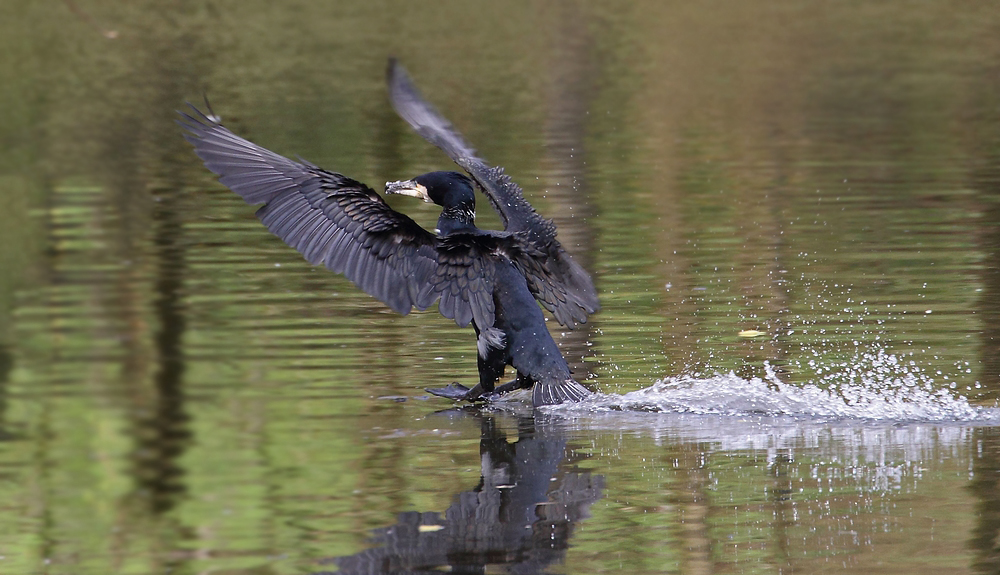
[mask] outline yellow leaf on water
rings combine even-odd
[[[766,335],[766,332],[755,330],[743,330],[736,334],[740,337],[748,338],[757,337],[761,336]]]

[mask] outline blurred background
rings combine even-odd
[[[864,2],[414,2],[4,0],[0,8],[0,436],[0,573],[291,573],[435,569],[583,573],[998,572],[1000,434],[994,408],[1000,387],[1000,13],[992,3]],[[175,111],[208,96],[227,128],[265,147],[363,180],[373,187],[453,165],[396,117],[385,96],[384,69],[389,55],[400,58],[426,96],[491,163],[507,167],[538,211],[557,222],[562,243],[594,276],[604,308],[575,332],[549,324],[579,380],[612,398],[598,408],[540,420],[532,415],[437,413],[451,404],[426,397],[423,388],[476,379],[474,336],[431,310],[401,318],[339,276],[310,266],[260,225],[250,208],[214,180],[182,138]],[[459,505],[466,493],[496,514],[497,536],[467,543]],[[394,197],[390,203],[432,229],[437,207]],[[508,533],[511,506],[527,510],[534,539]],[[336,559],[390,547],[397,554],[370,565]],[[504,482],[527,472],[535,483],[515,496]],[[498,227],[496,214],[480,199],[479,225]],[[560,513],[547,515],[532,506],[546,498]],[[408,524],[410,548],[393,540]]]

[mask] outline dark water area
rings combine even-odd
[[[1000,565],[1000,12],[991,3],[551,2],[137,2],[0,2],[0,441],[0,573],[685,573],[997,573]],[[581,404],[534,411],[517,395],[484,410],[459,409],[423,389],[477,379],[474,336],[433,310],[400,317],[341,277],[311,266],[263,228],[243,201],[217,183],[181,136],[174,111],[206,94],[229,129],[264,146],[380,186],[453,165],[396,117],[385,95],[384,68],[390,54],[401,59],[423,91],[489,162],[507,167],[538,211],[557,222],[561,242],[595,278],[603,309],[573,332],[547,322],[577,378],[600,394]],[[433,229],[436,207],[394,197],[389,203]],[[500,226],[487,202],[479,200],[479,225]]]

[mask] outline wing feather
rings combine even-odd
[[[519,255],[515,262],[525,277],[532,293],[556,318],[560,323],[570,328],[586,321],[588,315],[600,309],[597,293],[589,274],[571,258],[556,238],[556,227],[552,221],[539,215],[525,198],[521,189],[500,167],[491,167],[482,160],[454,127],[425,100],[403,67],[390,58],[387,75],[390,99],[396,112],[420,135],[443,151],[457,164],[468,172],[502,220],[505,231],[509,232]]]
[[[395,211],[371,188],[341,174],[324,170],[306,162],[293,161],[237,136],[219,123],[192,106],[193,114],[182,113],[179,122],[187,131],[185,136],[208,168],[220,177],[220,181],[250,204],[264,204],[256,214],[268,229],[315,264],[322,264],[345,277],[399,313],[405,314],[415,307],[422,310],[439,301],[440,313],[464,326],[474,319],[481,326],[492,326],[494,322],[492,291],[462,289],[474,280],[484,285],[492,283],[492,267],[477,261],[486,254],[472,235],[461,246],[450,241],[447,250],[441,250],[442,239],[426,231],[405,215]]]

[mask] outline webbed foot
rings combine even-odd
[[[484,401],[482,394],[481,388],[477,387],[471,389],[457,382],[454,382],[443,388],[427,388],[426,391],[434,395],[458,401],[466,400],[471,401]]]

